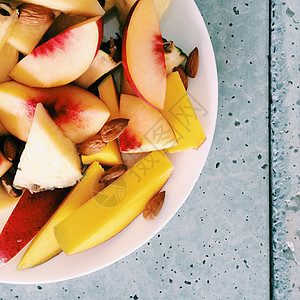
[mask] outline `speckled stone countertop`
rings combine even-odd
[[[299,224],[299,82],[299,36],[300,0],[271,1],[251,0],[195,0],[205,20],[215,52],[219,78],[219,108],[216,132],[211,151],[204,169],[193,191],[183,206],[165,228],[140,249],[118,262],[97,272],[75,279],[56,283],[37,285],[24,285],[0,284],[0,299],[203,299],[269,299],[271,294],[276,299],[299,299],[300,282],[299,267],[295,262],[300,261]]]

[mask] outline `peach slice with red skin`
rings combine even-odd
[[[11,259],[29,242],[52,215],[65,197],[69,189],[56,189],[52,191],[46,191],[31,195],[29,191],[25,191],[11,214],[0,235],[0,266],[6,263]]]
[[[124,31],[122,50],[122,59],[125,77],[128,82],[138,97],[139,97],[154,107],[162,110],[164,107],[166,88],[166,68],[162,37],[157,16],[153,0],[138,0],[133,6],[127,18]]]
[[[122,152],[131,153],[149,152],[150,151],[165,149],[177,145],[177,141],[173,130],[160,111],[150,106],[146,103],[135,96],[122,94],[120,98],[120,117],[125,118],[130,120],[128,126],[120,136],[119,139],[119,147]]]
[[[49,14],[47,15],[52,14],[50,18],[40,24],[26,24],[21,21],[19,17],[10,34],[8,39],[8,43],[17,49],[25,55],[30,54],[40,41],[43,36],[53,22],[56,15],[50,10],[46,12]],[[22,15],[22,11],[18,13]],[[39,6],[35,9],[38,10]]]
[[[8,76],[19,82],[34,87],[53,87],[65,85],[73,81],[84,73],[90,66],[101,43],[103,36],[103,20],[96,17],[82,22],[64,31],[38,47],[32,52],[18,63],[12,70]]]
[[[46,89],[36,88],[29,87],[13,81],[0,84],[0,120],[5,128],[12,134],[23,141],[27,141],[28,136],[31,126],[36,106],[38,103],[42,103],[48,111],[51,117],[69,139],[73,141],[75,144],[80,143],[97,133],[102,127],[108,119],[110,114],[109,110],[106,106],[99,98],[87,91],[72,85]]]

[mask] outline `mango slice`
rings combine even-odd
[[[178,142],[176,146],[166,149],[166,152],[172,153],[189,149],[193,148],[198,149],[203,143],[207,139],[186,91],[183,85],[178,72],[172,72],[167,78],[167,84],[165,104],[164,109],[162,112],[174,131]]]
[[[99,181],[104,171],[102,167],[95,161],[87,170],[85,176],[80,183],[77,184],[65,199],[47,223],[43,227],[35,237],[18,265],[17,270],[27,269],[43,263],[47,261],[62,251],[54,236],[53,230],[54,226],[59,223],[99,192],[104,186]]]
[[[109,108],[110,112],[110,116],[108,120],[109,121],[113,119],[115,119],[119,117],[119,103],[115,85],[112,75],[109,74],[99,85],[98,88],[99,93],[99,97],[106,105]]]
[[[173,167],[166,155],[161,151],[156,151],[149,154],[140,161],[115,181],[77,210],[53,229],[58,243],[66,254],[71,255],[89,249],[102,243],[117,234],[142,212],[146,204],[163,186],[171,174]]]
[[[102,165],[108,166],[112,166],[123,163],[118,144],[116,140],[113,141],[108,143],[107,143],[106,147],[101,151],[95,154],[85,156],[81,156],[81,157],[83,164],[90,164],[95,161],[97,161]]]

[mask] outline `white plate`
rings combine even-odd
[[[217,74],[214,54],[208,33],[205,24],[197,7],[193,0],[173,0],[161,23],[162,33],[165,38],[172,40],[187,53],[197,46],[200,53],[200,68],[197,78],[189,80],[189,94],[195,109],[206,134],[207,139],[198,151],[192,150],[175,154],[169,156],[175,168],[174,172],[165,187],[167,195],[162,211],[156,219],[150,222],[145,221],[141,215],[120,233],[108,241],[90,250],[68,257],[63,253],[40,266],[24,271],[14,271],[24,252],[25,249],[4,266],[0,267],[0,282],[11,283],[40,283],[53,282],[72,278],[87,274],[105,267],[115,262],[134,251],[145,243],[167,224],[184,202],[190,193],[201,172],[207,158],[213,138],[216,122],[218,98],[218,91]],[[0,227],[1,229],[10,212],[6,211],[0,215]]]

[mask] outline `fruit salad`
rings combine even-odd
[[[44,1],[40,0],[0,1],[0,210],[15,206],[0,235],[0,266],[7,263],[30,242],[29,246],[16,269],[23,270],[40,265],[63,251],[68,255],[76,254],[101,244],[117,234],[141,214],[149,222],[158,216],[167,198],[164,186],[172,174],[173,166],[167,154],[198,148],[203,144],[206,138],[187,93],[189,79],[197,76],[199,61],[199,52],[196,47],[188,54],[162,35],[159,23],[172,0],[75,0]],[[113,17],[118,20],[120,29],[114,36],[104,36],[107,20]],[[188,125],[181,122],[177,115],[189,115]]]

